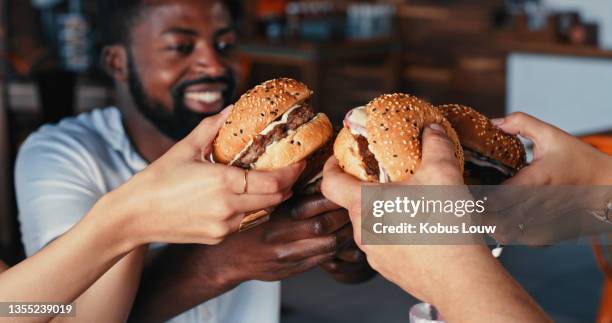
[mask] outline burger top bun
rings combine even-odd
[[[463,172],[463,152],[456,133],[442,114],[429,103],[416,97],[406,94],[391,94],[378,97],[368,104],[367,109],[368,116],[366,126],[368,132],[370,149],[381,165],[387,172],[392,182],[408,180],[420,165],[422,147],[421,142],[423,129],[430,124],[437,123],[444,127],[448,135],[455,145],[455,153]]]
[[[312,92],[305,84],[292,79],[281,78],[268,81],[246,92],[234,105],[224,125],[220,131],[214,145],[214,155],[216,161],[227,164],[258,134],[268,125],[292,107],[303,102],[309,98]]]
[[[516,136],[506,133],[491,123],[489,119],[472,108],[466,106],[454,104],[440,106],[439,108],[452,125],[457,132],[461,140],[463,146],[513,169],[518,170],[522,168],[526,165],[526,153],[523,145],[520,140]]]

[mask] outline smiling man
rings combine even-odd
[[[114,190],[160,157],[194,129],[204,118],[218,113],[232,101],[240,72],[234,47],[237,42],[230,2],[215,0],[104,0],[108,10],[102,17],[108,21],[109,30],[102,56],[106,70],[114,81],[117,106],[100,109],[43,128],[29,138],[20,151],[16,174],[16,180],[22,236],[27,253],[31,255],[68,230],[83,217],[100,198]],[[280,280],[303,272],[320,265],[340,281],[354,283],[372,277],[372,270],[352,242],[352,230],[347,213],[319,195],[295,200],[291,207],[279,208],[292,215],[279,214],[271,221],[247,232],[233,234],[218,245],[161,245],[152,252],[141,247],[127,255],[77,299],[77,322],[106,322],[123,321],[128,314],[134,322],[226,322],[231,323],[278,322],[280,311]],[[215,201],[202,201],[202,208],[213,207]],[[133,192],[133,199],[139,199],[138,192]],[[173,187],[161,187],[166,191]]]

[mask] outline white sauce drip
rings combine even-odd
[[[368,139],[368,135],[366,127],[367,117],[366,110],[366,106],[362,106],[349,111],[345,118],[345,124],[349,129],[353,135],[360,135],[367,139]],[[379,183],[387,183],[391,181],[387,173],[384,169],[379,162]],[[371,147],[369,144],[368,148],[372,152]]]
[[[274,129],[278,125],[284,124],[288,122],[288,117],[291,113],[293,111],[298,108],[304,106],[300,103],[295,105],[288,110],[282,115],[280,120],[272,122],[261,131],[258,135],[266,135]],[[253,137],[248,143],[234,158],[230,163],[232,165],[242,156],[244,152],[248,150],[253,143]]]
[[[323,177],[323,172],[321,169],[321,171],[310,179],[304,186],[306,186],[314,183]]]

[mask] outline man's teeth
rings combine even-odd
[[[185,98],[198,101],[205,103],[209,103],[208,104],[217,102],[218,101],[222,98],[222,96],[221,92],[217,91],[218,92],[195,92],[187,93]]]

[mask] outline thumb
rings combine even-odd
[[[441,125],[435,124],[431,124],[424,129],[422,139],[422,164],[424,165],[442,163],[452,163],[452,165],[458,165],[458,161],[455,155],[455,146],[447,135],[446,130]]]
[[[233,106],[230,105],[219,113],[218,114],[204,119],[200,123],[185,139],[188,144],[194,148],[201,149],[208,152],[210,147],[215,139],[221,127],[227,119]]]

